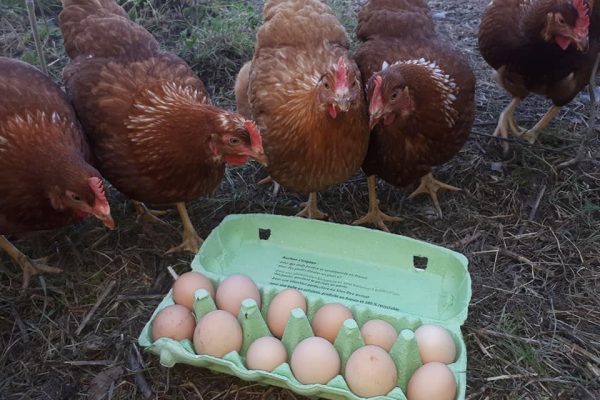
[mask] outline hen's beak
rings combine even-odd
[[[578,50],[584,52],[588,50],[589,46],[589,41],[587,36],[585,37],[581,37],[573,38],[573,42]]]
[[[265,167],[268,166],[268,159],[266,155],[262,149],[261,150],[253,151],[250,155],[251,159],[252,158],[258,162]]]
[[[377,110],[374,110],[370,113],[369,128],[371,130],[376,126],[382,117],[383,115],[383,110],[379,109],[375,109]]]
[[[110,210],[108,213],[104,212],[100,212],[96,210],[94,212],[94,216],[102,222],[108,229],[113,230],[114,230],[116,225],[110,213]]]
[[[351,103],[348,95],[346,94],[341,94],[343,95],[336,96],[336,98],[335,103],[341,112],[346,112],[349,110]]]

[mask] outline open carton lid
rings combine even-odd
[[[295,288],[307,294],[317,295],[329,302],[338,302],[348,305],[375,308],[382,314],[412,316],[422,321],[459,328],[466,320],[471,294],[471,280],[467,269],[468,261],[462,254],[434,245],[402,236],[365,228],[299,218],[260,214],[229,215],[208,237],[192,263],[192,268],[220,281],[229,275],[239,273],[248,275],[260,286],[266,285],[283,288]]]

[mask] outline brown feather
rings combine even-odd
[[[61,28],[65,34],[65,47],[79,50],[68,53],[73,59],[64,72],[68,92],[92,146],[100,171],[119,190],[134,200],[157,204],[185,202],[212,192],[224,175],[224,163],[214,157],[209,147],[210,136],[237,132],[250,144],[242,116],[211,106],[205,87],[188,65],[174,54],[159,51],[157,42],[144,28],[130,21],[113,0],[94,2],[79,0],[63,0],[64,9],[60,16]]]
[[[360,11],[357,32],[371,32],[361,46],[356,57],[364,81],[368,81],[382,69],[384,61],[392,65],[383,73],[383,93],[391,93],[396,88],[406,88],[412,97],[411,104],[413,110],[405,122],[398,117],[390,125],[380,122],[373,131],[363,169],[367,175],[377,175],[393,185],[404,186],[413,183],[430,171],[431,167],[447,162],[462,148],[469,134],[474,118],[474,76],[463,57],[433,34],[433,23],[425,2],[418,0],[372,0]],[[421,21],[411,33],[403,28],[405,21],[408,25],[414,18]],[[373,24],[373,20],[395,20],[398,25]]]
[[[554,41],[546,41],[543,37],[547,15],[551,13],[560,12],[568,25],[575,27],[578,14],[571,0],[494,0],[486,9],[481,22],[479,32],[479,48],[483,57],[497,72],[497,80],[513,97],[524,98],[531,92],[548,97],[556,106],[562,106],[568,103],[587,85],[597,53],[600,49],[600,5],[594,3],[590,14],[589,39],[589,51],[580,51],[572,46],[563,51]]]
[[[22,62],[0,57],[0,142],[0,234],[9,234],[56,228],[73,222],[79,218],[70,210],[56,210],[48,196],[58,188],[71,190],[88,195],[83,199],[90,204],[94,204],[94,194],[87,186],[89,177],[100,177],[99,173],[89,164],[89,150],[74,112],[62,91],[47,77],[33,67]]]
[[[265,22],[258,31],[256,50],[250,72],[248,93],[253,115],[256,119],[263,134],[265,152],[269,158],[269,172],[273,179],[285,187],[301,192],[309,192],[321,190],[330,185],[344,181],[359,168],[366,151],[368,136],[366,105],[361,93],[348,112],[341,113],[333,120],[317,101],[317,86],[324,75],[331,74],[340,57],[344,57],[360,91],[360,77],[356,66],[349,53],[346,33],[328,6],[319,1],[286,0],[282,1],[267,1],[264,10]]]

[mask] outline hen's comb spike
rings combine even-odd
[[[343,88],[347,87],[347,67],[344,60],[343,56],[341,56],[338,61],[336,69],[336,89],[339,88]]]
[[[247,120],[243,122],[243,124],[250,136],[251,146],[254,147],[261,147],[262,149],[262,138],[258,129],[255,121]]]
[[[88,183],[95,195],[95,203],[94,208],[97,208],[109,212],[110,208],[108,202],[106,198],[104,186],[103,182],[100,178],[96,177],[92,177],[88,179]]]
[[[578,13],[578,17],[576,21],[574,30],[577,35],[582,36],[587,36],[589,28],[590,22],[588,13],[589,9],[588,5],[582,0],[573,0],[573,5],[575,9],[576,9]]]

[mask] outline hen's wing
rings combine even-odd
[[[59,23],[63,34],[66,52],[71,59],[81,55],[92,55],[96,57],[108,57],[127,56],[139,58],[146,57],[159,51],[159,45],[149,32],[129,19],[126,12],[112,0],[62,0],[63,10],[59,16]]]
[[[523,13],[523,7],[530,0],[493,0],[488,6],[481,20],[478,37],[480,53],[487,63],[495,69],[498,69],[515,58],[517,52],[523,51],[525,42],[520,27],[521,20]]]
[[[425,1],[421,0],[370,0],[361,10],[358,15],[359,19],[357,30],[357,35],[360,40],[366,41],[375,37],[383,37],[402,38],[411,40],[420,39],[427,39],[435,36],[434,24]]]

